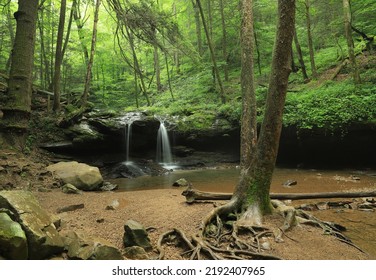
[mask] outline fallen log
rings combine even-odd
[[[312,193],[270,193],[270,199],[287,200],[313,199],[330,198],[345,198],[368,197],[376,197],[376,191],[371,191],[367,192],[334,192]],[[191,187],[189,187],[183,191],[182,195],[186,197],[186,203],[192,203],[197,200],[228,200],[232,198],[232,194],[228,193],[216,193],[206,192],[200,191]]]

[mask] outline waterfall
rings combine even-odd
[[[126,124],[125,129],[125,137],[126,155],[126,162],[129,162],[130,148],[131,139],[132,135],[132,125],[133,121],[130,121]]]
[[[161,163],[162,164],[167,165],[172,163],[172,157],[170,144],[166,127],[165,126],[163,121],[161,121],[157,136],[157,159],[156,157],[157,162]]]

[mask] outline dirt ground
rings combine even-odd
[[[154,248],[160,235],[165,232],[174,228],[180,229],[190,236],[198,232],[201,220],[214,206],[210,203],[199,203],[190,205],[185,202],[185,197],[181,196],[182,189],[170,189],[124,192],[86,192],[80,195],[64,194],[58,189],[48,192],[34,192],[42,206],[50,212],[56,214],[57,209],[64,206],[83,203],[85,208],[59,214],[63,222],[62,230],[69,229],[89,235],[104,238],[119,248],[123,247],[122,242],[125,222],[129,219],[137,221],[147,228],[156,228],[149,235]],[[265,253],[276,255],[283,259],[288,259],[292,260],[301,259],[315,260],[320,259],[349,259],[353,260],[362,259],[367,259],[367,256],[352,247],[337,240],[333,236],[324,235],[322,230],[308,226],[303,225],[294,228],[285,235],[283,243],[276,243],[271,240],[271,249]],[[166,259],[182,259],[179,250],[173,247],[166,249]],[[274,219],[266,218],[265,222],[270,223],[274,226],[281,226],[282,220],[273,216]],[[119,207],[114,210],[104,210],[116,199],[119,203]],[[156,253],[150,252],[150,258],[156,257]]]
[[[72,230],[78,233],[84,233],[89,236],[103,238],[119,248],[123,249],[122,241],[124,232],[124,225],[129,218],[136,221],[148,228],[154,228],[148,233],[154,249],[160,235],[175,228],[182,230],[188,237],[194,235],[198,232],[201,221],[214,206],[213,203],[197,203],[190,205],[185,202],[185,197],[181,195],[183,188],[178,188],[138,191],[86,192],[79,194],[66,194],[62,192],[57,181],[44,169],[50,163],[48,158],[42,154],[33,154],[27,157],[13,152],[2,150],[0,154],[0,190],[25,189],[31,190],[40,202],[41,206],[49,212],[62,219],[61,231]],[[294,228],[285,234],[283,243],[275,243],[273,239],[268,240],[272,248],[264,253],[271,254],[283,259],[294,260],[317,260],[336,259],[341,260],[348,259],[352,260],[367,259],[367,255],[352,247],[339,241],[332,236],[324,235],[322,230],[310,226],[302,225]],[[167,247],[165,259],[183,259],[181,255],[182,251],[174,247]],[[264,220],[266,225],[277,228],[281,226],[283,221],[278,217],[268,217]],[[75,204],[84,204],[84,208],[58,214],[57,210],[62,207]],[[120,205],[114,210],[105,210],[115,199]],[[154,250],[148,254],[151,259],[156,258],[158,253]],[[226,203],[222,201],[215,204]]]

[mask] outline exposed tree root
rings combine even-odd
[[[212,259],[216,260],[229,259],[281,259],[278,256],[267,253],[270,249],[270,244],[267,238],[274,238],[275,243],[284,242],[283,238],[286,237],[296,242],[297,241],[286,235],[286,232],[298,224],[306,224],[321,228],[324,234],[335,236],[338,240],[355,248],[364,253],[360,248],[355,245],[345,236],[340,232],[346,229],[340,225],[320,220],[302,210],[286,205],[282,202],[277,200],[271,200],[276,213],[280,214],[284,217],[284,221],[282,225],[275,229],[268,228],[259,223],[251,216],[257,216],[252,209],[247,209],[239,213],[239,201],[232,199],[226,204],[213,209],[205,219],[203,220],[198,234],[189,238],[180,229],[174,229],[161,235],[158,241],[157,248],[159,252],[159,259],[163,259],[165,254],[163,247],[167,245],[171,245],[182,248],[185,250],[182,256],[187,259]]]

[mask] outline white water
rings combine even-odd
[[[166,166],[167,166],[171,165],[173,163],[172,158],[171,148],[168,135],[167,130],[163,122],[160,122],[160,125],[157,136],[157,147],[156,152],[157,150],[156,161]]]
[[[131,121],[127,123],[125,127],[125,137],[126,155],[126,162],[129,162],[130,154],[130,146],[132,137],[132,125],[133,121]]]

